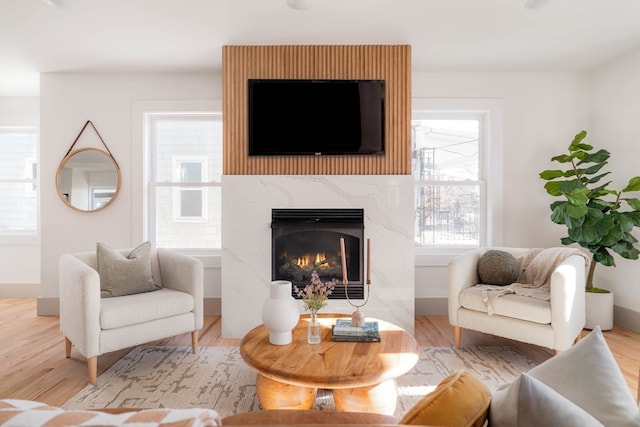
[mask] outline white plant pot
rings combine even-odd
[[[265,326],[269,331],[269,340],[271,344],[278,345],[285,345],[292,342],[292,330],[297,324],[299,320],[299,311],[297,301],[291,296],[292,284],[290,281],[278,280],[270,283],[270,298],[266,300],[262,308],[262,319]]]
[[[586,321],[585,328],[591,330],[598,326],[598,324],[603,331],[611,330],[613,327],[613,317],[614,295],[612,292],[606,293],[601,293],[585,292],[586,304]]]

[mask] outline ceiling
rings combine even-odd
[[[537,7],[525,8],[526,0],[316,0],[312,8],[302,11],[289,8],[284,0],[0,0],[0,96],[39,95],[39,72],[220,72],[222,45],[296,44],[412,44],[412,65],[415,72],[543,71],[584,71],[599,67],[640,47],[640,0],[537,0]]]

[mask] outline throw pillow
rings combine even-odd
[[[513,255],[507,252],[498,250],[489,250],[483,254],[478,262],[477,267],[478,275],[482,284],[497,285],[501,286],[508,285],[515,282],[518,278],[520,271],[520,264]]]
[[[402,418],[398,424],[403,425],[424,425],[453,426],[483,426],[486,419],[491,398],[491,390],[472,374],[466,371],[459,371],[444,378],[432,392],[428,394],[412,407]]]
[[[490,423],[492,427],[512,426],[525,427],[552,426],[575,427],[602,427],[603,425],[585,411],[544,384],[523,372],[510,386],[498,390],[494,393],[490,407]]]
[[[145,242],[135,248],[126,256],[102,243],[97,242],[97,256],[98,272],[100,277],[101,297],[112,297],[147,292],[156,290],[161,288],[154,281],[152,273],[150,257],[151,251],[151,242]]]
[[[601,423],[607,426],[627,427],[640,426],[640,411],[612,354],[607,345],[600,328],[596,327],[590,334],[568,349],[530,370],[527,374],[550,388],[585,411]],[[500,412],[490,409],[491,417]],[[508,387],[518,387],[512,385]]]

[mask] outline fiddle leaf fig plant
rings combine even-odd
[[[608,188],[611,181],[601,181],[611,173],[602,170],[608,163],[610,153],[602,148],[594,152],[594,147],[583,142],[588,132],[583,130],[576,135],[568,148],[568,153],[552,157],[551,160],[567,166],[564,170],[556,169],[542,171],[539,175],[546,183],[544,187],[549,195],[561,198],[550,205],[552,222],[567,226],[568,236],[561,239],[563,245],[577,244],[590,251],[592,258],[586,284],[587,292],[607,292],[593,286],[593,275],[596,263],[606,266],[616,266],[611,251],[627,259],[638,260],[640,252],[637,246],[638,240],[631,234],[635,227],[640,227],[640,199],[629,194],[640,191],[640,176],[632,177],[621,191]]]

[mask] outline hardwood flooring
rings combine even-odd
[[[88,384],[86,359],[73,348],[70,360],[65,358],[63,337],[59,330],[58,317],[40,317],[36,315],[36,299],[0,299],[0,398],[11,398],[41,401],[59,407]],[[640,366],[640,335],[621,328],[615,327],[612,331],[604,332],[607,342],[619,366],[634,397],[637,397]],[[446,317],[427,317],[417,316],[415,324],[415,337],[421,347],[432,346],[436,347],[453,346],[453,330]],[[554,354],[548,349],[471,331],[463,330],[462,345],[511,345],[539,364]],[[238,346],[240,340],[221,338],[221,319],[217,316],[207,316],[200,337],[200,346]],[[98,357],[98,376],[107,369],[132,349],[125,349]],[[155,345],[179,345],[190,346],[190,333],[154,342]]]

